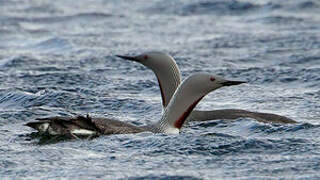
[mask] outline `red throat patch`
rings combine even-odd
[[[198,103],[204,96],[201,97],[190,105],[187,109],[179,118],[174,124],[175,127],[179,129],[181,128],[186,119],[194,108]]]

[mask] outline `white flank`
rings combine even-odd
[[[97,133],[94,131],[89,130],[85,129],[75,129],[71,131],[72,134],[79,135],[93,135]]]

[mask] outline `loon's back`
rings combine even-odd
[[[146,131],[144,128],[116,120],[107,118],[94,118],[87,116],[86,117],[82,116],[75,117],[54,117],[35,119],[39,121],[31,122],[27,123],[26,125],[39,131],[40,133],[52,135],[60,135],[69,137],[86,136],[94,136],[116,134],[120,134],[137,133],[141,132]]]

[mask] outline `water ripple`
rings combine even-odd
[[[320,73],[319,2],[315,0],[278,1],[274,0],[254,1],[231,0],[141,1],[97,1],[85,0],[78,2],[60,0],[52,1],[21,1],[7,0],[0,2],[0,164],[0,179],[196,179],[319,179],[320,155],[319,127]],[[165,51],[174,56],[180,68],[183,79],[193,73],[210,72],[227,78],[249,81],[246,85],[220,89],[208,95],[197,107],[203,111],[218,108],[235,108],[280,114],[298,120],[298,124],[261,123],[249,118],[240,118],[235,121],[218,121],[194,122],[187,124],[179,135],[170,135],[146,133],[103,136],[93,139],[72,140],[66,139],[55,142],[40,144],[32,129],[23,125],[39,117],[87,115],[113,118],[139,125],[152,124],[161,118],[161,96],[156,78],[151,70],[137,63],[121,60],[114,54],[136,54],[151,50]]]

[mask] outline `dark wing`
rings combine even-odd
[[[47,133],[51,135],[70,135],[72,131],[72,130],[83,129],[84,129],[96,132],[98,135],[100,132],[99,130],[92,121],[91,117],[87,116],[88,117],[81,116],[77,116],[75,117],[55,117],[41,118],[35,119],[39,121],[31,122],[27,123],[26,126],[28,126],[37,130],[42,133]]]
[[[37,130],[42,133],[46,133],[52,135],[71,135],[75,134],[76,130],[88,130],[93,132],[97,135],[104,134],[120,134],[137,133],[145,131],[144,129],[124,122],[107,118],[94,118],[87,116],[78,116],[76,117],[54,117],[35,119],[39,121],[34,122],[30,122],[26,124],[28,126]]]
[[[139,133],[145,131],[143,128],[137,126],[124,122],[112,119],[104,118],[92,118],[92,121],[99,130],[100,130],[101,134],[124,134]]]
[[[251,118],[256,120],[260,122],[269,123],[295,123],[297,122],[293,120],[284,116],[278,115],[277,114],[265,113],[255,112],[238,109],[221,109],[223,110],[203,111],[193,111],[190,116],[188,120],[195,121],[200,121],[215,120],[228,119],[233,120],[239,118]]]

